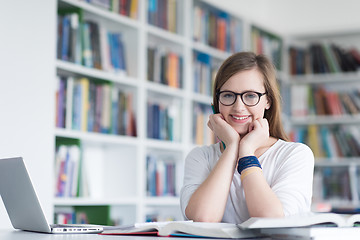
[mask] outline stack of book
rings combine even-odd
[[[147,77],[149,81],[163,84],[171,87],[178,88],[182,88],[183,62],[181,55],[177,53],[159,46],[155,47],[150,47],[149,45],[147,52],[147,59],[148,63],[147,66]]]
[[[210,55],[203,53],[195,51],[194,50],[193,57],[193,65],[194,71],[193,69],[194,75],[193,81],[194,87],[194,92],[202,94],[209,96],[212,96],[213,91],[213,87],[217,71],[220,66],[220,62],[215,61]]]
[[[148,23],[155,26],[162,28],[171,32],[176,33],[178,32],[177,19],[177,7],[178,1],[176,0],[148,0]]]
[[[165,102],[159,103],[161,102],[149,100],[147,106],[147,137],[160,140],[165,140],[179,142],[181,134],[181,124],[180,103],[176,99],[170,102]]]
[[[174,159],[170,156],[165,157],[161,157],[151,154],[147,155],[147,196],[176,196],[176,163]]]
[[[61,60],[68,61],[91,68],[94,68],[119,74],[126,74],[127,70],[127,65],[124,41],[122,39],[122,33],[109,31],[96,22],[88,20],[82,20],[82,16],[83,14],[81,10],[72,9],[59,11],[58,18],[57,58]]]
[[[255,26],[252,26],[251,30],[251,34],[252,50],[254,52],[257,54],[263,54],[271,58],[272,61],[276,67],[276,68],[280,70],[282,65],[281,63],[282,53],[282,39],[278,36]]]
[[[293,46],[289,48],[290,68],[290,73],[294,75],[298,74],[325,73],[333,73],[346,72],[357,71],[360,66],[360,52],[356,48],[352,48],[346,49],[336,44],[318,43],[312,43],[308,48],[301,47],[297,47]]]
[[[306,144],[313,150],[315,157],[320,158],[327,158],[332,159],[348,157],[360,157],[360,128],[356,126],[352,125],[346,126],[335,126],[331,127],[327,126],[310,125],[306,127],[298,127],[291,131],[290,136],[291,140],[297,142],[301,142]]]
[[[314,174],[314,188],[318,189],[322,189],[322,191],[315,191],[313,197],[313,203],[330,203],[336,206],[347,206],[353,199],[353,197],[350,185],[350,177],[349,170],[345,167],[316,167]]]
[[[323,85],[312,86],[308,85],[293,85],[291,89],[291,113],[293,117],[300,117],[312,115],[338,115],[356,115],[360,114],[360,88],[355,88],[343,90],[334,90],[328,89]]]
[[[62,142],[57,141],[57,144],[55,158],[55,197],[78,197],[80,194],[80,180],[81,152],[79,144],[65,144]]]
[[[193,139],[195,144],[200,145],[207,145],[214,144],[215,142],[215,137],[213,133],[207,124],[209,119],[209,115],[212,114],[212,110],[210,105],[207,106],[202,104],[196,103],[194,103],[194,111],[193,124],[194,122],[193,129]]]
[[[193,28],[193,36],[194,40],[205,44],[218,49],[222,51],[234,53],[242,50],[242,38],[243,34],[242,23],[239,19],[232,17],[227,13],[214,8],[202,2],[196,1],[193,12],[194,25]]]
[[[136,136],[136,123],[133,102],[133,93],[125,90],[118,86],[105,81],[91,80],[84,78],[77,79],[72,77],[64,77],[58,76],[58,88],[56,94],[56,126],[76,130],[121,135]]]

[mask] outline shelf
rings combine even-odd
[[[186,148],[184,146],[182,143],[169,141],[160,140],[152,139],[148,139],[147,138],[146,143],[147,148],[166,150],[177,151],[181,152],[182,151]]]
[[[360,71],[357,72],[341,73],[313,74],[290,76],[289,77],[290,81],[288,81],[292,84],[313,84],[334,83],[344,83],[359,82],[360,84]]]
[[[135,78],[129,77],[124,74],[119,73],[119,74],[107,72],[100,70],[90,68],[80,65],[60,60],[56,60],[56,66],[60,74],[65,72],[66,74],[70,74],[82,76],[88,76],[86,77],[101,79],[130,86],[135,87],[139,84],[137,79]]]
[[[180,205],[180,201],[179,197],[146,197],[145,203],[146,205],[157,206],[176,206]]]
[[[138,138],[135,137],[125,136],[106,134],[89,132],[85,132],[73,130],[64,129],[60,128],[56,128],[55,131],[55,135],[59,137],[71,138],[80,139],[81,141],[88,142],[105,144],[124,145],[136,146],[139,142]]]
[[[184,90],[178,88],[170,87],[166,85],[158,83],[147,81],[145,85],[146,89],[153,92],[158,93],[165,95],[173,96],[181,98],[184,96]]]
[[[319,125],[327,125],[348,124],[360,124],[360,114],[356,115],[352,115],[326,116],[317,116],[297,117],[291,117],[290,120],[293,125],[310,125],[314,124]]]
[[[198,42],[194,42],[193,45],[193,50],[194,50],[205,53],[212,56],[212,57],[216,57],[217,59],[224,60],[230,56],[231,54],[217,49],[209,46],[203,43]]]
[[[346,166],[344,167],[353,166],[360,166],[360,157],[337,157],[335,158],[317,158],[315,161],[315,166],[320,167],[341,167]]]
[[[183,45],[185,41],[187,41],[184,37],[180,35],[163,29],[152,25],[151,24],[147,24],[147,31],[148,33],[158,37],[166,40],[172,42],[182,45]]]
[[[138,199],[134,197],[135,198],[131,198],[111,199],[102,199],[82,198],[55,198],[53,203],[57,206],[83,206],[104,205],[134,205],[138,204],[139,200]]]
[[[61,8],[61,4],[66,4],[70,5],[74,7],[80,8],[90,13],[94,14],[98,16],[127,26],[133,28],[138,28],[140,25],[138,21],[125,16],[119,15],[121,14],[114,13],[90,4],[84,1],[66,0],[61,0],[59,5]]]
[[[213,98],[211,96],[207,96],[202,94],[197,93],[193,93],[192,99],[195,101],[200,103],[203,104],[211,106],[212,101],[213,103]]]

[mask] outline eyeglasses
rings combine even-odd
[[[246,91],[242,93],[237,93],[230,91],[222,91],[217,93],[217,97],[221,104],[228,106],[232,105],[236,102],[237,98],[238,94],[239,95],[243,103],[247,106],[251,107],[256,105],[259,103],[261,96],[262,96],[268,93],[264,92],[266,93],[261,93],[253,91]]]

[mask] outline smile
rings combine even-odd
[[[237,117],[233,115],[231,115],[234,119],[239,120],[243,120],[249,118],[249,116],[239,117]]]

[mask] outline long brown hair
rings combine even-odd
[[[263,80],[267,98],[271,105],[269,109],[265,110],[264,117],[269,121],[269,126],[270,136],[288,141],[288,138],[284,130],[281,119],[281,98],[279,89],[277,83],[275,66],[265,55],[257,55],[252,52],[240,52],[234,54],[225,60],[219,69],[215,79],[213,94],[213,99],[214,109],[216,113],[219,113],[219,102],[217,98],[217,94],[230,77],[241,71],[256,69],[263,75]]]

